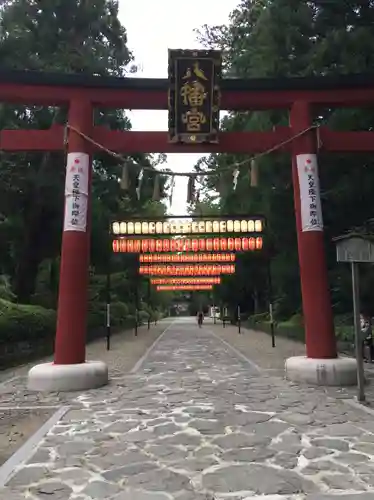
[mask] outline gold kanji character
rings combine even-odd
[[[194,107],[198,106],[202,106],[205,99],[207,95],[205,91],[205,87],[199,82],[196,81],[191,83],[187,82],[183,85],[180,91],[180,95],[182,96],[184,105],[189,105]]]
[[[185,76],[182,77],[182,81],[183,80],[189,79],[192,75],[191,68],[187,68],[185,75]]]
[[[199,78],[203,80],[207,81],[208,79],[205,75],[204,71],[199,67],[199,63],[197,60],[193,65],[193,73]],[[188,67],[185,74],[182,78],[184,80],[188,79],[192,77],[192,72],[190,67]]]
[[[200,112],[195,108],[191,109],[193,110],[188,111],[182,115],[182,121],[188,126],[186,127],[188,132],[197,132],[201,130],[201,125],[206,123],[206,117],[204,113]]]
[[[199,68],[199,63],[197,60],[194,64],[194,68],[193,71],[194,73],[197,77],[207,81],[208,79],[205,75],[203,70]]]

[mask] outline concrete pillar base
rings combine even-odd
[[[88,361],[84,363],[67,365],[48,363],[38,364],[29,370],[27,386],[29,390],[44,392],[52,392],[79,391],[92,389],[100,387],[108,383],[108,369],[105,363],[98,361]]]
[[[288,358],[285,363],[285,373],[288,380],[300,383],[306,383],[311,385],[328,386],[351,386],[357,384],[357,364],[355,359],[351,358],[319,359],[309,358],[302,356]]]

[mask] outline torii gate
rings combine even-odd
[[[121,78],[0,70],[0,101],[8,103],[53,106],[69,105],[68,152],[79,162],[80,157],[87,170],[86,202],[89,208],[91,193],[91,176],[90,159],[99,144],[109,150],[121,153],[182,153],[191,152],[262,153],[284,142],[280,150],[292,154],[292,170],[301,282],[306,338],[306,357],[290,358],[286,363],[287,376],[292,379],[325,384],[355,383],[355,360],[338,360],[323,238],[323,228],[317,219],[308,227],[305,201],[308,169],[313,171],[314,206],[319,210],[320,204],[316,155],[318,150],[316,130],[313,126],[313,113],[316,106],[335,107],[363,107],[374,103],[374,82],[365,75],[326,77],[243,80],[239,79],[223,79],[221,86],[221,109],[237,111],[283,109],[289,110],[290,125],[265,132],[219,132],[219,144],[170,144],[167,132],[151,132],[113,131],[93,124],[93,111],[95,107],[110,108],[164,110],[168,109],[168,80],[159,79]],[[106,383],[108,376],[106,365],[100,362],[86,362],[85,356],[90,227],[86,215],[83,230],[75,231],[65,224],[62,241],[61,264],[54,363],[35,366],[29,373],[29,388],[39,390],[64,390],[93,388]],[[1,130],[0,135],[0,150],[8,152],[35,151],[63,151],[65,126],[54,125],[48,130]],[[320,126],[317,136],[325,152],[374,152],[374,132],[339,132]]]

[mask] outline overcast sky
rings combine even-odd
[[[174,0],[120,0],[120,18],[127,31],[129,48],[134,53],[135,61],[141,68],[136,76],[148,78],[167,78],[168,49],[193,49],[200,48],[193,30],[205,24],[212,25],[224,24],[228,22],[230,12],[238,5],[239,0],[189,0],[185,2]],[[128,112],[134,130],[166,131],[168,127],[167,120],[167,111],[139,111]],[[177,177],[172,206],[168,213],[176,215],[186,214],[187,181],[185,177]],[[167,166],[174,171],[192,171],[195,163],[203,155],[197,154],[169,154]]]

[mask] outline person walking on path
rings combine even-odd
[[[203,323],[204,315],[202,311],[199,311],[197,315],[197,319],[199,327],[200,328],[201,328]]]

